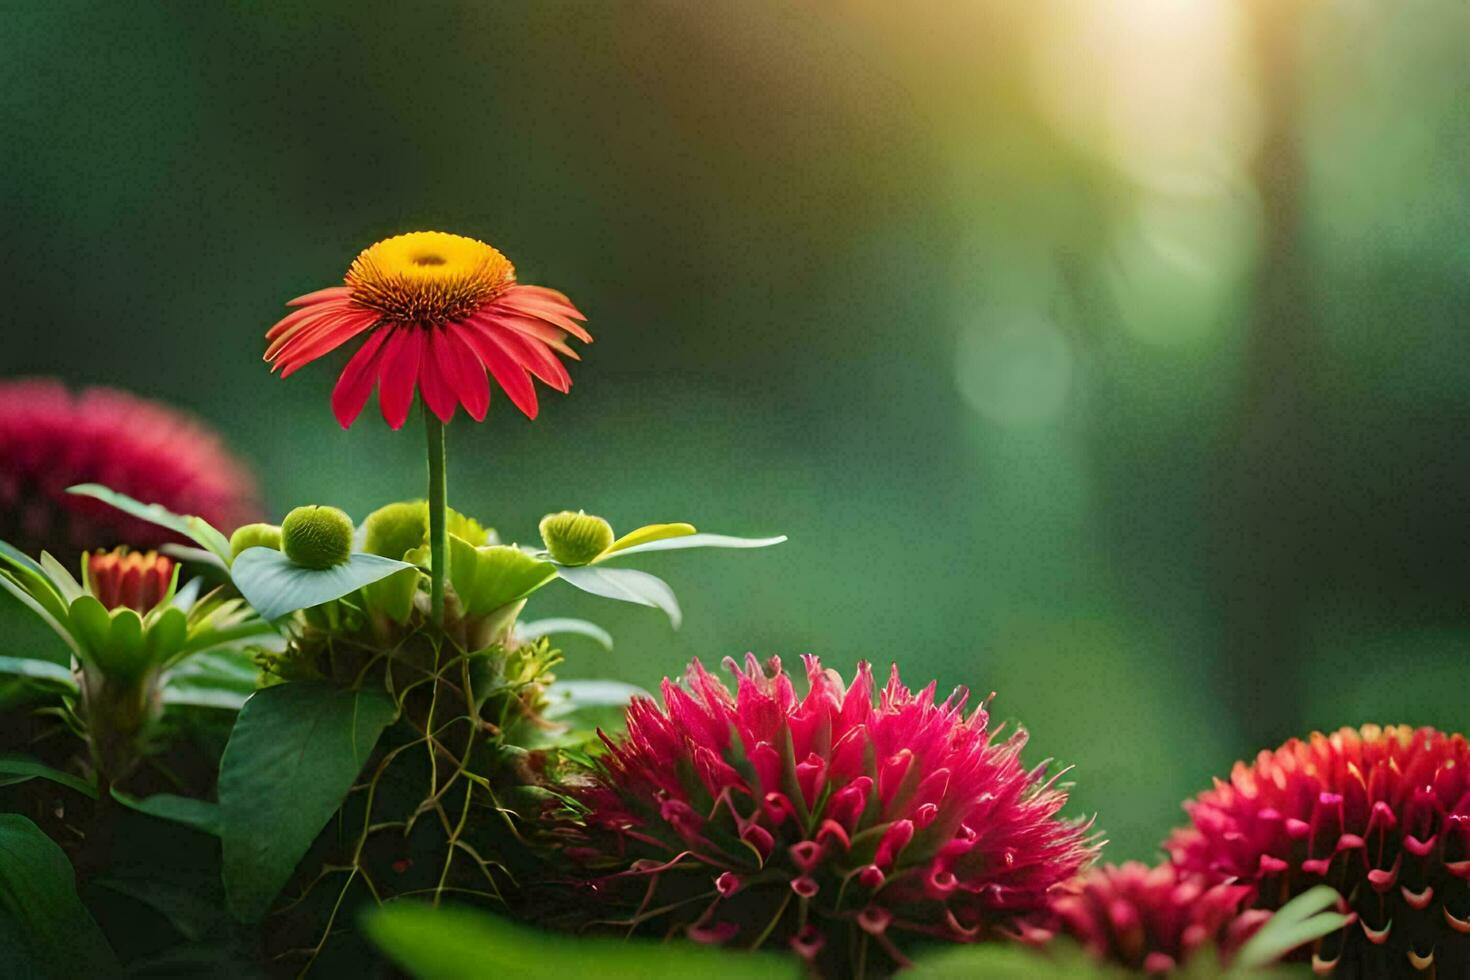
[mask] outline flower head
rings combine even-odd
[[[150,611],[168,596],[174,580],[174,564],[171,559],[151,551],[145,553],[119,548],[109,552],[96,552],[86,557],[86,578],[90,591],[106,609],[129,608],[141,614]]]
[[[1057,818],[1067,796],[1039,769],[1026,771],[1019,762],[1024,732],[996,741],[983,704],[966,716],[964,689],[937,703],[933,684],[914,694],[900,683],[896,669],[874,704],[874,679],[864,663],[849,688],[814,657],[804,658],[810,691],[802,698],[775,657],[765,671],[752,654],[743,668],[727,660],[738,681],[734,693],[695,661],[683,687],[665,680],[662,706],[640,698],[629,707],[627,737],[607,740],[609,751],[589,785],[574,790],[586,814],[565,853],[581,865],[602,906],[600,921],[643,924],[664,934],[742,945],[785,944],[826,972],[845,975],[871,950],[890,965],[905,961],[898,941],[911,932],[967,942],[1003,932],[1045,907],[1051,890],[1074,875],[1095,856],[1086,826]],[[607,914],[622,899],[623,915]]]
[[[1151,868],[1138,862],[1099,867],[1084,875],[1071,890],[1059,895],[1051,905],[1058,930],[1077,939],[1094,959],[1153,974],[1163,974],[1185,965],[1198,951],[1211,948],[1226,960],[1267,921],[1271,913],[1250,909],[1254,888],[1209,875],[1182,871],[1169,864]]]
[[[101,501],[66,493],[67,486],[97,482],[147,503],[157,503],[175,512],[198,515],[216,526],[232,528],[251,519],[257,511],[255,482],[246,467],[229,453],[217,436],[192,419],[168,407],[115,389],[93,388],[73,394],[57,381],[42,379],[0,381],[0,536],[30,555],[46,549],[69,561],[89,549],[126,543],[145,549],[174,540],[167,530],[129,516]]]
[[[1237,763],[1229,778],[1185,805],[1193,826],[1174,832],[1165,848],[1181,869],[1231,876],[1258,889],[1257,906],[1272,910],[1315,884],[1329,884],[1343,894],[1357,920],[1319,943],[1313,959],[1323,972],[1337,965],[1346,976],[1394,976],[1436,967],[1440,976],[1470,975],[1470,747],[1464,737],[1426,728],[1365,726],[1288,742],[1277,750],[1261,752],[1253,764]]]
[[[539,410],[532,377],[565,393],[572,381],[556,354],[578,359],[565,338],[569,334],[587,343],[593,340],[578,321],[586,319],[564,295],[549,288],[517,284],[513,264],[498,250],[475,239],[439,232],[416,232],[382,240],[360,253],[347,272],[344,285],[319,290],[291,300],[288,306],[298,308],[268,330],[265,359],[285,377],[363,333],[370,334],[342,371],[332,396],[333,411],[343,428],[352,425],[376,385],[383,417],[394,430],[403,426],[417,390],[438,419],[447,423],[461,404],[476,421],[486,417],[491,395],[487,372],[518,409],[533,419]]]

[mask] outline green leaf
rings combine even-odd
[[[349,691],[318,683],[295,682],[262,689],[245,701],[223,754],[218,784],[223,845],[223,878],[232,913],[241,921],[253,922],[264,914],[312,842],[333,815],[365,764],[381,733],[397,713],[393,701],[382,691]]]
[[[63,620],[67,601],[41,564],[25,555],[7,542],[0,542],[0,578],[9,578],[55,619]]]
[[[620,549],[615,544],[597,560],[603,561],[611,558],[649,552],[680,550],[699,548],[753,549],[769,547],[783,543],[788,539],[784,535],[762,538],[746,538],[716,534],[692,533],[687,535],[660,539]]]
[[[28,591],[7,573],[0,571],[0,586],[16,598],[31,612],[38,617],[59,637],[64,641],[71,653],[79,656],[78,644],[70,631],[63,623],[65,619],[64,606],[54,611]],[[59,604],[61,599],[57,595],[55,601]]]
[[[478,548],[455,536],[450,536],[450,581],[467,615],[483,616],[525,597],[552,579],[556,568],[550,563],[534,558],[517,548],[504,545],[495,545]]]
[[[1030,980],[1043,977],[1053,980],[1101,980],[1129,976],[1125,972],[1094,964],[1079,950],[1069,945],[1051,944],[1044,952],[1017,944],[1001,943],[981,943],[972,945],[949,945],[934,947],[916,958],[911,969],[904,971],[903,975],[918,980]]]
[[[97,790],[89,783],[78,777],[47,766],[31,756],[16,752],[2,752],[0,756],[0,777],[20,777],[12,781],[21,781],[32,778],[42,778],[80,793],[93,799],[97,799]]]
[[[220,809],[218,804],[205,800],[163,793],[141,798],[113,789],[112,795],[117,801],[132,809],[145,814],[188,826],[213,836],[220,836]]]
[[[215,650],[193,655],[170,670],[163,680],[163,700],[166,705],[187,705],[238,711],[245,701],[257,689],[260,670],[249,655],[235,650]]]
[[[693,525],[686,523],[665,523],[646,525],[624,535],[614,541],[602,553],[601,557],[606,556],[656,541],[693,535],[697,532]]]
[[[602,980],[687,980],[691,977],[718,977],[724,980],[796,980],[803,975],[796,957],[717,949],[693,944],[611,939],[583,939],[517,926],[489,914],[455,906],[436,909],[424,903],[402,900],[378,908],[365,917],[364,928],[369,938],[417,980],[473,980],[501,976],[525,980],[559,980],[593,973]]]
[[[237,588],[262,619],[273,621],[290,613],[340,598],[404,569],[414,567],[407,563],[364,553],[353,553],[345,563],[324,569],[313,569],[295,564],[284,553],[274,549],[259,546],[246,549],[236,558],[231,568],[231,576]]]
[[[591,566],[558,567],[556,573],[561,578],[582,591],[603,597],[661,609],[667,614],[674,628],[678,628],[682,615],[676,598],[671,588],[660,579],[648,573],[631,569],[614,569]]]
[[[558,680],[547,691],[548,703],[543,715],[545,719],[567,727],[568,733],[589,733],[598,729],[609,730],[622,730],[625,724],[626,709],[633,697],[649,695],[644,689],[616,680]]]
[[[1241,969],[1252,969],[1267,966],[1294,950],[1342,928],[1349,922],[1348,917],[1334,911],[1342,896],[1328,885],[1319,885],[1298,896],[1280,908],[1268,921],[1237,953],[1232,966]]]
[[[516,628],[516,635],[526,641],[538,639],[544,636],[569,634],[584,636],[594,640],[607,650],[613,650],[613,639],[609,633],[601,627],[588,621],[574,618],[547,618],[539,620],[519,623]]]
[[[59,980],[81,977],[119,977],[123,974],[116,957],[96,923],[77,895],[74,872],[64,852],[29,820],[17,814],[0,814],[0,917],[9,922],[8,931],[23,942],[31,960],[43,975]]]
[[[191,515],[178,515],[157,504],[147,504],[98,484],[82,484],[70,487],[67,492],[100,500],[137,518],[173,531],[190,539],[228,565],[232,556],[228,540],[223,534],[201,518]]]
[[[77,687],[75,678],[68,668],[50,661],[29,658],[0,656],[0,674],[22,677],[58,686],[69,692],[76,693]]]

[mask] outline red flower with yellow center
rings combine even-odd
[[[173,580],[174,564],[171,559],[151,551],[137,552],[119,548],[109,552],[97,552],[87,556],[87,581],[91,592],[107,610],[125,607],[141,614],[149,612],[166,597]]]
[[[533,377],[565,394],[572,381],[557,355],[579,359],[566,340],[568,334],[586,343],[593,340],[579,322],[586,318],[560,291],[517,283],[513,264],[496,249],[476,239],[440,232],[416,232],[382,240],[360,253],[346,274],[345,285],[318,290],[288,302],[295,310],[268,330],[265,358],[284,377],[362,334],[370,334],[341,373],[331,398],[335,416],[344,428],[353,424],[376,385],[383,417],[393,430],[403,426],[417,391],[433,415],[447,423],[461,404],[476,421],[484,419],[491,399],[490,376],[524,415],[533,419],[539,410]]]
[[[1340,891],[1356,916],[1343,930],[1320,941],[1313,954],[1318,971],[1343,977],[1470,976],[1470,746],[1463,737],[1425,728],[1365,726],[1288,742],[1275,751],[1262,751],[1253,764],[1237,763],[1229,778],[1185,805],[1193,825],[1175,832],[1165,845],[1173,862],[1184,870],[1225,875],[1258,888],[1257,907],[1273,910],[1314,885],[1327,884]]]

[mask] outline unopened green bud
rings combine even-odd
[[[314,569],[325,569],[345,562],[350,558],[352,547],[353,525],[349,516],[340,509],[322,505],[310,505],[293,509],[281,524],[282,550],[295,564]]]
[[[427,539],[428,527],[428,510],[426,501],[420,500],[389,504],[373,512],[364,520],[364,550],[369,553],[396,560],[402,560],[407,552],[423,545]]]
[[[281,530],[279,526],[266,523],[253,523],[242,526],[235,530],[230,539],[231,557],[236,557],[243,551],[251,547],[266,547],[278,551],[281,547]]]
[[[571,566],[588,564],[610,546],[614,539],[613,529],[605,519],[582,512],[565,511],[544,516],[539,525],[540,533],[548,551],[557,562]]]

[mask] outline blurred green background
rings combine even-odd
[[[537,614],[589,615],[615,632],[615,653],[572,641],[566,675],[622,677],[649,686],[693,656],[816,652],[846,672],[858,658],[899,663],[911,683],[967,684],[1034,733],[1030,755],[1075,765],[1074,812],[1097,812],[1115,858],[1151,855],[1185,798],[1254,750],[1311,728],[1376,721],[1466,727],[1469,364],[1464,330],[1470,302],[1470,5],[1444,2],[1168,0],[815,4],[746,0],[738,3],[123,4],[7,3],[0,15],[0,259],[6,294],[1,371],[121,385],[186,406],[221,429],[260,472],[274,517],[300,502],[336,501],[359,518],[382,501],[423,494],[420,436],[386,431],[372,410],[347,434],[332,420],[327,397],[346,350],[283,384],[261,364],[262,336],[289,297],[337,281],[358,249],[398,231],[437,227],[490,240],[515,260],[522,280],[564,288],[588,314],[595,335],[568,399],[549,394],[534,425],[499,400],[488,424],[451,426],[451,501],[524,542],[547,510],[585,506],[623,527],[678,518],[732,534],[790,534],[775,551],[654,556],[686,604],[687,624],[674,634],[656,612],[543,592]]]

